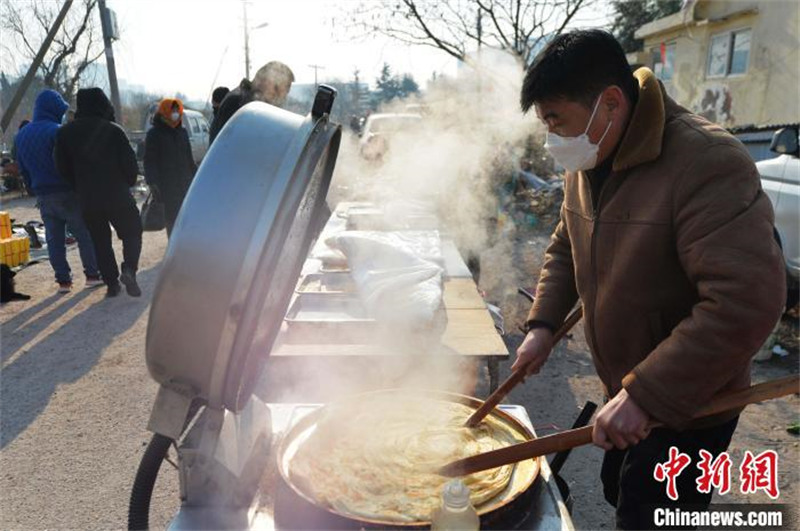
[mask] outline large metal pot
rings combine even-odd
[[[311,113],[304,117],[258,101],[242,107],[222,129],[199,169],[178,216],[153,297],[148,325],[146,356],[149,373],[161,385],[148,429],[174,439],[178,438],[192,401],[201,401],[212,408],[240,412],[247,404],[281,325],[305,257],[326,210],[325,198],[332,176],[341,137],[341,128],[327,119],[335,91],[321,85]]]
[[[356,523],[358,527],[403,528],[421,528],[430,526],[430,521],[401,522],[390,519],[369,519],[356,515],[343,512],[317,499],[302,483],[293,479],[291,464],[293,458],[327,413],[328,405],[320,408],[302,418],[288,430],[278,446],[277,454],[277,466],[283,480],[296,495],[327,514],[324,525],[328,529],[339,529],[351,527]],[[504,512],[508,510],[515,510],[515,502],[523,499],[539,473],[539,459],[523,461],[517,464],[508,485],[502,492],[476,508],[482,522],[481,528],[493,528],[492,522],[502,521]],[[358,395],[365,400],[396,394],[399,402],[412,396],[417,399],[423,397],[438,401],[456,402],[476,409],[482,404],[481,400],[462,395],[444,392],[414,390],[413,395],[408,390],[385,390]],[[534,436],[525,426],[511,416],[495,408],[491,415],[527,441]]]

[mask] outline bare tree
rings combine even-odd
[[[87,67],[96,61],[103,53],[102,35],[98,24],[99,18],[96,10],[97,0],[82,0],[72,7],[48,51],[39,69],[39,73],[45,86],[57,90],[69,101],[73,99],[81,78]],[[38,51],[61,6],[56,2],[44,0],[7,0],[2,3],[0,27],[6,36],[3,40],[4,53],[10,53],[22,63],[30,63]]]
[[[513,55],[522,66],[529,64],[547,37],[561,33],[575,18],[579,11],[595,0],[366,0],[347,15],[346,26],[362,35],[379,33],[405,43],[434,47],[461,61],[469,62],[468,53],[482,45],[504,50]]]

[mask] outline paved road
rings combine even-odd
[[[166,244],[165,234],[146,233],[139,280],[145,295],[138,300],[123,294],[115,299],[104,299],[105,288],[84,291],[80,262],[76,248],[67,253],[76,281],[73,293],[58,296],[49,263],[33,264],[16,275],[17,291],[32,295],[31,301],[8,303],[0,308],[2,340],[2,368],[0,375],[0,529],[119,529],[127,526],[127,501],[135,472],[149,436],[145,426],[157,387],[146,371],[143,352],[149,300]],[[176,506],[177,474],[163,474],[156,493],[154,522],[163,525]],[[32,199],[14,200],[2,205],[19,221],[39,219]],[[120,257],[119,242],[115,242]]]

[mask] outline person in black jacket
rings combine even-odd
[[[153,119],[153,126],[146,135],[144,160],[145,178],[156,199],[163,202],[165,213],[167,234],[170,235],[181,206],[197,168],[192,156],[191,147],[187,131],[182,125],[183,105],[179,99],[163,99],[159,104],[158,109]]]
[[[209,134],[211,144],[223,127],[236,111],[244,105],[253,101],[262,101],[275,106],[282,106],[285,102],[294,79],[294,74],[288,66],[278,61],[272,61],[261,67],[257,72],[253,80],[243,79],[238,87],[231,91],[226,95],[214,117]]]
[[[220,86],[213,89],[211,101],[213,116],[216,117],[218,113],[220,105],[224,99],[230,91],[226,86]]]
[[[212,119],[212,123],[219,113],[219,109],[222,103],[227,95],[230,91],[227,87],[223,86],[219,86],[213,90],[211,99],[212,111],[213,115]],[[209,127],[209,146],[213,140],[211,129]]]
[[[56,137],[54,158],[60,174],[75,187],[83,215],[95,247],[99,269],[107,288],[107,297],[119,295],[121,280],[130,296],[139,297],[141,293],[136,278],[142,243],[142,227],[138,209],[129,189],[137,180],[138,166],[134,152],[123,129],[115,123],[113,106],[100,88],[80,89],[77,94],[77,110],[75,120],[61,127]],[[123,244],[123,261],[120,275],[112,246],[111,224]]]

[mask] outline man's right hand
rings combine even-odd
[[[547,327],[540,327],[532,330],[527,334],[522,344],[517,350],[517,358],[511,368],[512,372],[527,365],[526,376],[538,373],[550,354],[553,346],[553,334]]]

